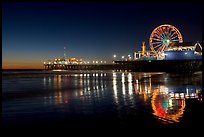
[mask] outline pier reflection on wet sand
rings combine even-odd
[[[199,127],[196,123],[201,119],[199,109],[202,104],[202,77],[202,72],[189,75],[184,75],[160,72],[149,73],[102,71],[88,71],[76,72],[78,71],[70,73],[60,73],[56,72],[51,74],[46,74],[29,76],[21,75],[22,76],[3,77],[3,122],[5,127],[38,127],[42,126],[50,128],[68,126],[82,128],[95,128],[99,127],[108,128],[124,128],[145,127],[149,128],[162,127]]]

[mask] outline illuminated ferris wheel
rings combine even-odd
[[[173,42],[177,42],[182,43],[183,41],[182,36],[178,29],[177,28],[173,26],[168,24],[164,24],[159,26],[153,30],[150,36],[149,43],[151,50],[157,55],[158,55],[164,51],[168,46],[169,44]]]

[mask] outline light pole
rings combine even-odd
[[[115,63],[116,58],[116,54],[114,54],[113,57],[113,63]]]
[[[131,60],[131,55],[129,53],[128,58],[128,60]]]

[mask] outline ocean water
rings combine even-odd
[[[57,128],[61,127],[66,128],[139,128],[148,128],[152,129],[159,128],[200,128],[199,123],[203,122],[202,80],[202,72],[196,72],[189,74],[170,73],[160,72],[126,72],[104,71],[2,71],[2,115],[3,127],[8,129],[11,128],[46,128]]]

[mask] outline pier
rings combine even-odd
[[[110,70],[114,69],[115,64],[74,64],[62,65],[56,64],[58,65],[49,64],[45,64],[44,66],[46,70]]]
[[[202,67],[202,60],[140,60],[136,61],[116,61],[115,64],[114,69],[117,71],[124,70],[140,72],[187,72],[196,71],[200,71]]]
[[[183,72],[198,71],[202,70],[202,60],[137,60],[133,61],[114,61],[114,63],[110,64],[70,64],[66,65],[56,64],[44,64],[44,68],[47,70],[106,70],[125,71],[145,72],[160,72],[158,71],[167,72]]]

